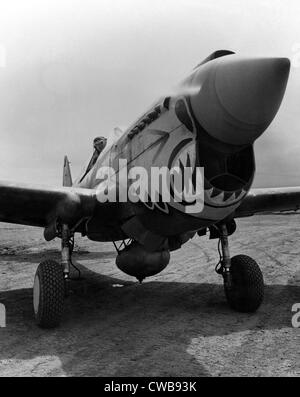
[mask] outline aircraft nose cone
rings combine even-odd
[[[236,59],[233,55],[215,64],[208,77],[201,86],[199,94],[191,99],[193,110],[200,123],[206,130],[210,134],[219,140],[228,143],[238,145],[253,143],[268,127],[278,112],[286,89],[290,67],[290,61],[286,58]]]
[[[282,100],[285,91],[290,64],[288,59],[282,58],[276,59],[261,59],[249,60],[237,62],[233,65],[225,64],[217,69],[215,84],[216,92],[221,104],[231,116],[242,123],[257,125],[269,123],[272,121],[278,110]]]

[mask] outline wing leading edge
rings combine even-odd
[[[58,218],[63,223],[74,225],[82,219],[87,218],[92,216],[97,202],[95,190],[68,187],[54,188],[36,185],[18,184],[0,181],[0,222],[4,222],[21,224],[33,226],[46,227]],[[234,214],[235,218],[251,216],[257,214],[265,214],[273,212],[295,211],[300,210],[300,187],[295,187],[291,188],[282,188],[252,189]]]
[[[58,219],[65,223],[74,225],[81,219],[92,215],[96,202],[96,193],[92,190],[68,187],[54,188],[5,182],[0,182],[0,221],[34,226],[46,227],[55,220]]]
[[[242,203],[240,207],[236,210],[235,217],[244,217],[251,216],[257,214],[264,214],[274,212],[296,211],[300,209],[300,187],[295,187],[291,188],[279,188],[257,189],[252,189]]]

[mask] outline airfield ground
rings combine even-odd
[[[59,259],[59,241],[47,243],[42,239],[42,230],[28,227],[0,224],[0,302],[5,304],[7,312],[7,328],[0,328],[0,376],[233,376],[300,376],[300,328],[296,329],[291,326],[291,309],[293,304],[300,301],[300,215],[282,215],[250,218],[238,221],[238,230],[231,240],[231,251],[233,255],[243,253],[254,257],[260,264],[264,273],[266,285],[265,301],[260,310],[253,315],[235,313],[228,308],[223,291],[222,281],[213,270],[218,258],[215,241],[210,241],[206,238],[195,238],[179,251],[173,253],[169,267],[161,274],[148,280],[142,285],[118,271],[114,264],[115,254],[112,244],[94,243],[82,238],[77,238],[74,259],[83,272],[84,282],[73,282],[71,295],[66,302],[63,322],[57,330],[40,330],[33,321],[32,308],[32,284],[35,271],[39,262],[46,258]]]

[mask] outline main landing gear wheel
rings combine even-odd
[[[222,275],[224,280],[225,295],[231,308],[237,311],[245,313],[253,313],[259,308],[263,300],[264,294],[264,282],[262,273],[257,263],[250,257],[243,255],[236,256],[231,259],[229,250],[228,231],[226,224],[221,224],[219,230],[220,241],[222,249],[222,254],[219,248],[220,257],[220,261],[216,268],[217,273]]]
[[[243,255],[239,255],[232,258],[231,261],[230,271],[231,277],[230,283],[224,283],[225,293],[228,302],[231,308],[237,311],[245,313],[253,313],[259,308],[263,300],[264,294],[264,284],[263,275],[257,263],[250,257]]]
[[[33,304],[36,323],[43,328],[53,328],[59,325],[63,311],[65,292],[65,281],[62,266],[58,263],[52,260],[46,260],[39,265],[35,276],[33,290]]]
[[[59,227],[57,236],[61,238],[61,262],[60,264],[52,260],[46,260],[39,265],[35,276],[33,290],[33,303],[35,318],[38,325],[43,328],[54,328],[60,324],[64,306],[64,300],[67,295],[68,283],[70,273],[71,257],[74,245],[74,234],[69,228],[68,224],[61,224]]]

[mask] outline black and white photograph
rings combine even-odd
[[[142,392],[200,392],[202,378],[300,378],[300,2],[294,0],[0,0],[0,378],[25,378],[98,377],[98,392],[121,392],[132,395]]]

